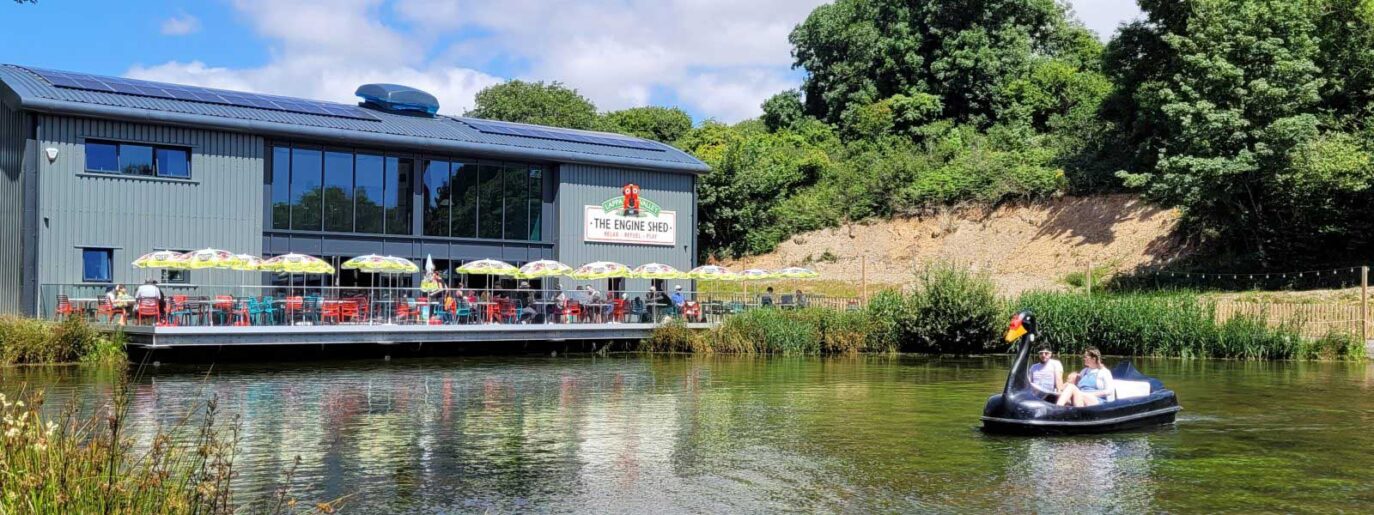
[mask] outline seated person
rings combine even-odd
[[[1039,350],[1039,361],[1031,366],[1029,370],[1029,380],[1032,387],[1043,397],[1057,394],[1063,387],[1064,383],[1063,376],[1063,368],[1061,362],[1052,358],[1053,354],[1049,345],[1042,345]]]
[[[1084,362],[1086,367],[1074,377],[1072,375],[1069,383],[1064,384],[1056,404],[1060,406],[1066,406],[1071,404],[1075,407],[1081,407],[1094,406],[1100,404],[1110,397],[1113,390],[1112,377],[1110,370],[1103,364],[1100,351],[1095,347],[1089,346],[1084,352]]]

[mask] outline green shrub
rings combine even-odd
[[[917,288],[907,303],[914,316],[904,317],[905,331],[910,338],[904,339],[903,350],[943,354],[968,354],[984,352],[995,339],[1002,316],[1002,307],[996,296],[994,285],[988,278],[948,264],[937,264],[926,268],[919,273]]]
[[[1299,357],[1306,359],[1320,359],[1329,360],[1348,359],[1359,360],[1365,358],[1365,345],[1359,338],[1352,334],[1338,331],[1330,331],[1321,338],[1304,343],[1299,352]]]
[[[109,336],[103,335],[82,318],[72,317],[58,323],[18,317],[0,317],[0,364],[25,364],[106,361],[122,361],[125,357],[122,335]]]
[[[872,351],[881,352],[896,352],[902,350],[902,344],[906,329],[909,324],[908,319],[914,315],[908,304],[908,298],[896,290],[883,290],[870,298],[869,304],[863,312],[869,323],[869,330],[867,340],[867,348]]]
[[[653,352],[699,352],[700,339],[692,329],[687,328],[685,324],[677,320],[661,325],[655,328],[650,337],[641,343],[641,350]]]

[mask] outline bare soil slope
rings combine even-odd
[[[869,222],[797,235],[770,254],[746,258],[726,264],[734,268],[774,268],[798,265],[813,267],[826,279],[858,283],[861,276],[861,258],[867,258],[867,279],[869,284],[905,285],[911,281],[914,269],[922,264],[938,261],[959,263],[990,274],[1003,294],[1012,295],[1028,289],[1066,289],[1065,277],[1072,272],[1083,272],[1089,267],[1117,272],[1174,260],[1189,251],[1173,234],[1179,218],[1177,211],[1152,206],[1129,194],[1083,197],[1069,197],[1026,204],[1006,205],[993,209],[956,209],[930,216]]]

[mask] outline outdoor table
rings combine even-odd
[[[484,316],[489,324],[495,323],[495,318],[499,317],[499,313],[494,312],[492,308],[498,304],[496,301],[478,301],[469,303],[478,307],[479,313]]]
[[[83,317],[94,314],[98,305],[100,298],[69,298],[68,300],[74,310],[79,310]]]
[[[557,317],[558,312],[557,307],[558,301],[554,300],[540,300],[533,303],[541,307],[538,312],[543,315],[545,323],[550,323],[550,315]]]
[[[587,318],[600,318],[606,316],[605,307],[612,305],[608,302],[587,302],[582,303],[583,309],[582,314]]]

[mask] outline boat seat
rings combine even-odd
[[[1119,380],[1114,380],[1113,382],[1115,389],[1115,400],[1122,400],[1148,396],[1151,391],[1151,386],[1149,382],[1145,381]]]

